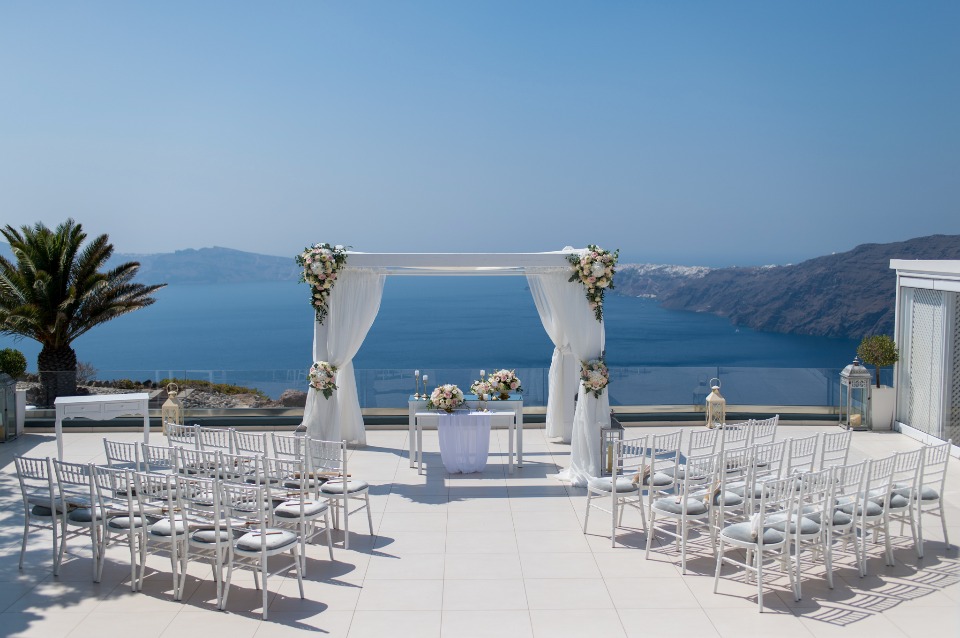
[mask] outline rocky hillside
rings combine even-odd
[[[144,254],[116,254],[112,261],[118,263],[137,260],[142,265],[137,280],[148,283],[162,282],[179,284],[190,283],[230,283],[276,281],[296,281],[301,271],[293,257],[281,257],[258,254],[220,247],[178,250],[172,253]]]
[[[894,243],[861,245],[848,252],[815,258],[796,265],[715,269],[682,277],[660,278],[656,281],[656,296],[665,308],[711,313],[730,318],[733,324],[763,331],[860,339],[867,334],[893,334],[896,272],[889,268],[890,259],[960,259],[960,236],[935,235]],[[639,277],[629,268],[624,268],[625,278],[616,282],[619,294],[650,294],[650,288],[637,288],[632,283]]]

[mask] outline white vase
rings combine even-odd
[[[870,396],[870,410],[871,428],[875,431],[888,431],[892,429],[896,399],[896,389],[888,386],[883,386],[879,388],[872,386]]]

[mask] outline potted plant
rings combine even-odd
[[[876,383],[870,394],[870,415],[872,428],[876,430],[888,430],[892,428],[896,397],[896,392],[894,388],[880,385],[880,368],[894,365],[899,359],[899,351],[893,339],[887,335],[871,335],[863,338],[857,350],[858,357],[866,364],[874,366]]]
[[[16,390],[16,381],[25,375],[27,364],[24,355],[18,350],[10,348],[0,349],[0,390],[8,397],[7,401],[12,400],[12,406],[7,402],[7,410],[11,409],[14,416],[15,430],[11,428],[6,423],[0,430],[0,440],[8,440],[22,433],[25,415],[26,403],[26,390]]]

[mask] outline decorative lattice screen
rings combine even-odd
[[[938,437],[941,436],[941,423],[943,376],[943,365],[942,352],[944,321],[943,292],[924,289],[914,289],[911,313],[910,358],[910,390],[909,425],[917,429]]]
[[[944,438],[960,441],[960,294],[952,292],[954,310],[953,314],[951,359],[950,364],[948,392],[949,396],[948,414],[946,420]]]

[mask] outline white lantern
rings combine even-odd
[[[855,356],[854,361],[843,369],[840,374],[840,426],[851,430],[866,430],[870,428],[868,406],[871,387],[871,374]]]
[[[168,397],[161,408],[161,414],[162,430],[166,435],[167,429],[167,424],[172,424],[183,425],[183,410],[178,395],[179,389],[176,383],[169,383],[166,387]]]
[[[711,390],[705,401],[706,421],[706,427],[712,429],[718,427],[722,427],[726,419],[725,411],[726,403],[725,399],[720,394],[720,381],[717,377],[710,380]]]

